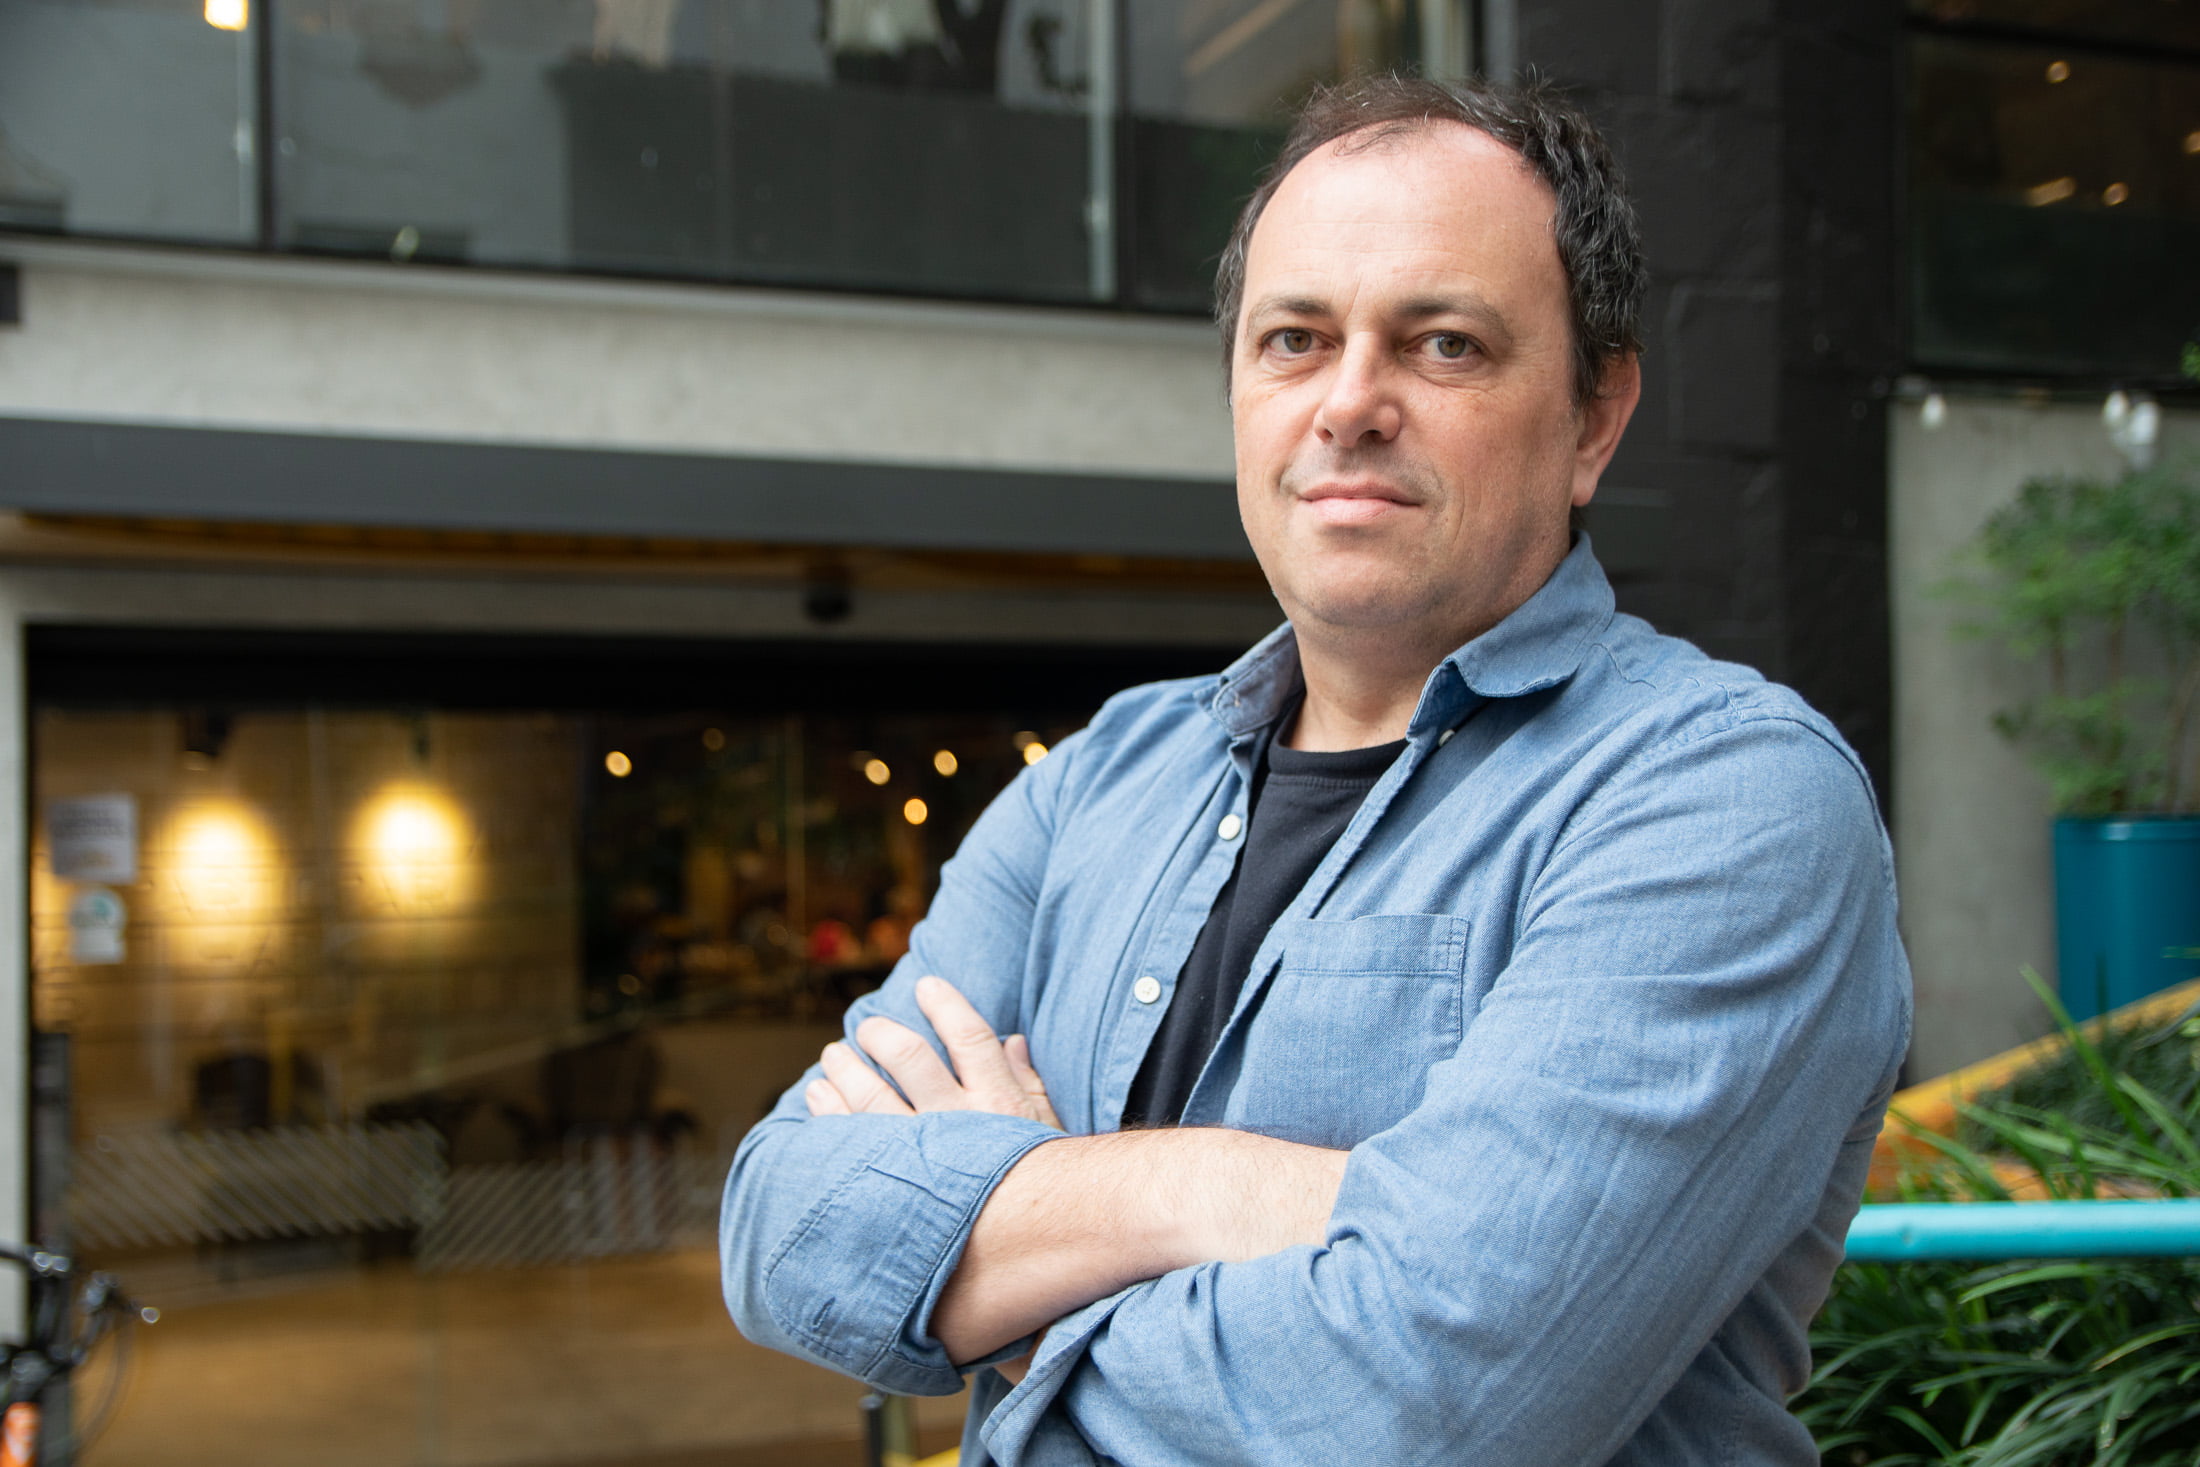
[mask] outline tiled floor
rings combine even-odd
[[[715,1255],[703,1249],[582,1266],[423,1276],[403,1261],[365,1268],[296,1289],[169,1304],[159,1325],[139,1330],[122,1409],[83,1459],[88,1467],[588,1467],[819,1467],[860,1462],[859,1384],[748,1344],[734,1331],[719,1302]],[[953,1444],[963,1403],[959,1398],[918,1403],[926,1450]]]

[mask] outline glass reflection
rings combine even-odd
[[[1074,299],[1088,294],[1097,227],[1091,197],[1089,0],[822,0],[814,6],[746,0],[608,0],[550,5],[536,0],[300,0],[281,9],[284,238],[299,248],[422,259],[561,266],[969,294]]]
[[[2052,44],[1920,34],[1911,46],[1911,268],[1917,356],[1930,365],[2064,372],[2090,370],[2175,378],[2182,343],[2200,333],[2200,278],[2189,266],[2200,254],[2200,169],[2184,140],[2200,121],[2200,65],[2178,60],[2151,61]]]
[[[715,1200],[733,1145],[836,1030],[839,1012],[904,955],[948,853],[993,795],[1066,727],[997,715],[757,716],[298,710],[70,709],[37,712],[32,897],[35,1024],[73,1066],[64,1157],[69,1241],[165,1312],[143,1339],[123,1412],[85,1460],[183,1466],[204,1447],[237,1464],[629,1462],[642,1416],[665,1454],[850,1437],[858,1391],[843,1379],[745,1345],[716,1303]],[[953,1439],[952,1401],[927,1407],[933,1448]]]
[[[232,9],[195,0],[0,0],[0,228],[50,230],[216,243],[250,242],[256,235],[254,37]]]

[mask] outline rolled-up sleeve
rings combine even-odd
[[[1050,1332],[1031,1372],[984,1423],[986,1448],[1005,1467],[1110,1461],[1192,1464],[1478,1461],[1568,1467],[1610,1461],[1785,1254],[1812,1260],[1797,1276],[1823,1281],[1855,1199],[1828,1185],[1893,1078],[1907,1034],[1907,972],[1895,934],[1891,869],[1867,787],[1850,759],[1804,725],[1767,718],[1653,746],[1581,809],[1524,895],[1512,950],[1455,1053],[1431,1067],[1419,1106],[1353,1150],[1324,1245],[1173,1272],[1072,1315]],[[1791,1280],[1774,1339],[1796,1336],[1817,1301]]]
[[[961,1388],[962,1378],[928,1331],[931,1310],[958,1261],[970,1227],[1001,1176],[1030,1148],[1060,1133],[1034,1122],[977,1112],[810,1117],[801,1092],[822,1070],[813,1064],[741,1143],[727,1181],[719,1221],[724,1298],[736,1324],[751,1339],[902,1394],[949,1394]],[[1072,777],[1083,735],[1074,735],[1018,777],[986,811],[942,873],[941,889],[904,958],[881,989],[850,1006],[845,1033],[873,1014],[884,1014],[931,1035],[912,995],[916,979],[929,973],[946,977],[1004,1034],[1022,1028],[1033,908],[1042,883],[1063,783]]]

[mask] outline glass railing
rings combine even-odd
[[[0,228],[391,259],[1024,301],[1203,310],[1215,260],[1291,106],[1313,85],[1355,70],[1417,65],[1463,71],[1472,1],[1382,7],[1348,0],[1215,0],[1192,7],[1138,0],[335,0],[0,0]]]

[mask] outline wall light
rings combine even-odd
[[[206,23],[214,28],[226,31],[237,32],[247,29],[249,24],[249,0],[205,0],[203,12]]]
[[[376,895],[402,913],[447,910],[470,899],[479,873],[470,855],[471,839],[465,814],[445,792],[428,785],[409,783],[388,786],[362,807],[353,827],[353,848]]]
[[[281,909],[288,882],[281,852],[265,820],[253,806],[225,796],[182,805],[165,824],[147,852],[147,873],[154,881],[153,906],[165,931],[164,946],[174,961],[191,968],[240,970],[267,956],[286,930]]]

